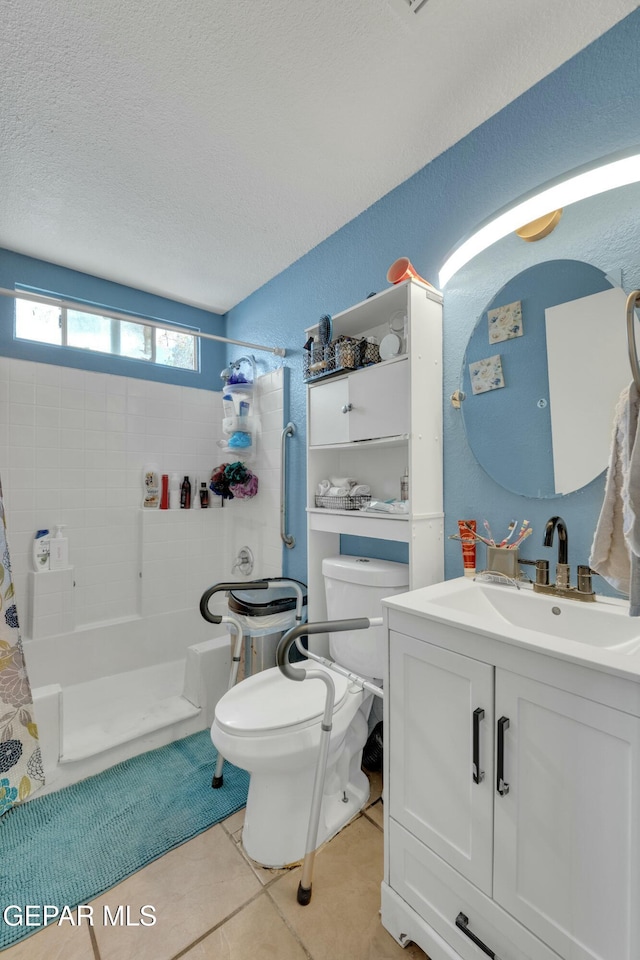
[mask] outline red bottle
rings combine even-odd
[[[161,482],[161,494],[160,509],[169,509],[169,476],[165,474],[166,475],[162,475]]]

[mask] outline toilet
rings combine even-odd
[[[228,691],[217,703],[211,733],[212,742],[226,760],[251,773],[242,840],[245,851],[255,861],[269,867],[283,867],[300,861],[304,856],[327,686],[320,680],[290,681],[275,667],[249,677]],[[367,721],[373,695],[320,664],[313,663],[313,668],[329,672],[336,686],[333,722],[318,835],[318,846],[336,834],[365,804],[369,795],[369,782],[361,767],[361,758],[368,731]],[[328,619],[382,616],[381,599],[408,590],[408,564],[357,557],[341,556],[325,559],[322,563]],[[329,634],[331,658],[342,666],[363,677],[380,680],[386,672],[386,640],[383,626]]]

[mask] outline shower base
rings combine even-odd
[[[83,760],[158,730],[198,717],[203,711],[183,696],[185,660],[176,660],[71,686],[64,690],[60,763],[71,763]]]
[[[47,785],[35,795],[51,792],[100,772],[117,763],[187,736],[211,725],[216,704],[227,688],[229,668],[229,642],[227,636],[189,646],[183,659],[163,662],[66,686],[55,684],[33,688],[34,711],[38,725]]]

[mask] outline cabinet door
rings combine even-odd
[[[349,417],[349,439],[354,441],[402,435],[409,433],[409,365],[407,359],[386,365],[369,367],[348,377],[350,410]]]
[[[389,813],[393,818],[487,894],[491,894],[492,876],[493,730],[493,667],[408,636],[390,632],[389,722],[390,746]],[[478,769],[474,772],[474,738],[477,742]]]
[[[348,378],[345,377],[309,387],[309,446],[347,442],[349,438],[348,385]]]
[[[504,730],[504,779],[508,784],[508,793],[495,796],[495,822],[494,899],[567,960],[639,960],[638,918],[640,857],[638,801],[640,748],[640,719],[538,682],[496,670],[496,719],[508,718],[508,728]]]

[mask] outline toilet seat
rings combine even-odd
[[[218,702],[215,709],[215,724],[226,733],[240,737],[248,737],[286,729],[291,732],[313,725],[319,721],[324,712],[327,688],[323,682],[317,679],[311,679],[300,682],[291,681],[282,674],[278,667],[273,667],[248,678],[228,691]],[[316,663],[309,663],[314,668],[330,674],[335,686],[334,716],[344,703],[352,684],[348,679]],[[360,691],[359,686],[352,689]]]

